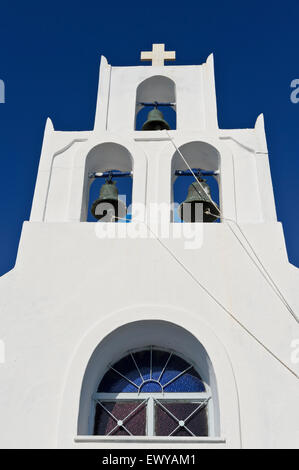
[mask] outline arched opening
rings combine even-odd
[[[133,161],[132,157],[126,148],[121,145],[114,143],[105,143],[95,146],[89,153],[86,160],[86,176],[87,182],[85,186],[86,199],[85,212],[85,220],[89,222],[94,222],[98,221],[103,222],[112,221],[121,222],[129,222],[131,218],[132,192],[133,182]]]
[[[218,151],[212,146],[204,142],[195,142],[185,144],[179,148],[180,152],[176,151],[172,158],[171,173],[171,185],[173,209],[172,210],[172,221],[180,223],[185,222],[219,222],[219,209],[221,205],[220,196],[220,175],[219,171],[220,165],[220,160]],[[199,185],[184,160],[185,159],[199,180],[201,184]],[[180,153],[183,155],[183,159]]]
[[[135,130],[157,130],[165,128],[176,129],[176,89],[174,81],[167,77],[158,75],[149,78],[145,80],[137,86],[135,113],[135,122],[134,126]],[[161,126],[158,125],[156,129],[154,124],[155,118],[161,121]],[[155,110],[159,112],[155,116]],[[147,123],[143,129],[143,125],[147,122]],[[161,112],[163,116],[159,115]]]
[[[141,321],[123,326],[110,335],[95,350],[89,362],[84,378],[81,393],[78,426],[78,434],[109,436],[179,436],[186,437],[219,435],[219,419],[216,381],[210,360],[203,346],[187,331],[173,324],[161,321]]]

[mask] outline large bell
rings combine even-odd
[[[180,218],[185,222],[213,222],[219,218],[220,213],[217,205],[212,204],[210,194],[210,189],[209,185],[204,181],[206,180],[201,179],[200,184],[196,181],[191,184],[188,189],[188,194],[186,200],[179,206],[178,211]]]
[[[159,109],[155,108],[148,113],[147,121],[143,124],[142,129],[148,131],[163,130],[165,129],[170,130],[170,126],[169,125],[163,118],[163,114]]]
[[[126,218],[127,209],[125,205],[118,197],[118,190],[114,181],[108,180],[101,186],[100,193],[98,200],[94,201],[91,207],[91,212],[96,219],[101,220],[105,222],[117,222],[121,219]]]

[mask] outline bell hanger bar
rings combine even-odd
[[[192,172],[189,170],[176,170],[175,173],[176,176],[193,176],[193,173],[198,176],[214,176],[219,174],[219,172],[218,170],[214,171],[205,171],[198,168],[194,168],[193,170],[192,168]]]
[[[175,106],[176,104],[177,103],[165,102],[159,102],[156,101],[152,102],[138,102],[137,104],[144,106],[152,106],[156,108],[159,106]]]
[[[111,180],[114,177],[129,177],[133,175],[133,171],[127,172],[123,172],[115,170],[108,170],[110,171],[100,172],[89,173],[89,178],[106,178]]]

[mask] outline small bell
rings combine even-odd
[[[126,218],[127,209],[125,205],[118,197],[118,190],[115,182],[110,179],[105,181],[100,190],[100,194],[98,199],[94,201],[91,207],[91,212],[96,219],[101,220],[105,222],[117,222],[121,219]]]
[[[203,179],[199,179],[201,185],[196,181],[191,184],[188,189],[188,194],[186,200],[179,206],[178,211],[180,218],[185,222],[213,222],[219,218],[220,213],[217,205],[211,201],[210,192],[210,188],[208,184]]]
[[[155,108],[151,110],[148,114],[147,121],[143,124],[142,129],[143,130],[148,131],[163,130],[165,129],[170,130],[170,126],[169,125],[163,118],[163,114],[160,110],[155,107]]]

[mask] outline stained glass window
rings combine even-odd
[[[155,425],[156,435],[165,436],[208,436],[207,417],[207,412],[206,401],[198,402],[167,402],[154,399],[155,405]]]
[[[209,435],[209,413],[211,409],[211,397],[208,386],[204,382],[192,364],[173,352],[150,347],[146,349],[131,352],[110,367],[103,377],[93,398],[93,409],[94,417],[93,434],[111,436],[154,436],[177,436],[192,437]]]
[[[146,409],[145,405],[145,401],[128,401],[102,402],[98,401],[96,405],[96,409],[94,429],[94,434],[99,435],[145,435],[146,416],[145,413]]]

